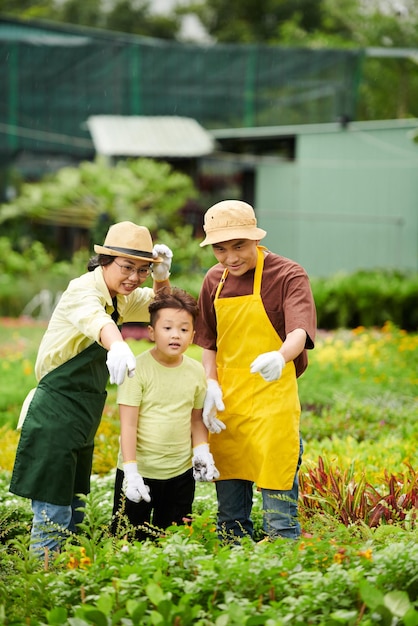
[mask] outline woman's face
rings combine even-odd
[[[103,266],[103,275],[111,297],[118,295],[116,294],[127,295],[133,292],[136,288],[144,283],[151,273],[151,266],[149,262],[145,261],[136,261],[122,257],[115,257],[114,261],[107,265]]]

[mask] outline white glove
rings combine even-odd
[[[275,351],[260,354],[252,363],[250,367],[250,373],[259,373],[267,382],[271,382],[277,380],[281,377],[282,371],[286,363],[281,353],[277,351]]]
[[[137,463],[133,462],[125,463],[123,465],[125,475],[122,488],[125,495],[131,501],[137,503],[143,500],[150,503],[151,499],[149,494],[150,490],[148,486],[144,482],[142,477],[138,472]]]
[[[128,345],[128,344],[123,341],[115,341],[110,347],[107,355],[107,359],[106,363],[110,374],[110,383],[115,383],[119,385],[124,381],[126,372],[128,369],[128,375],[130,378],[134,376],[136,367],[136,359]]]
[[[172,260],[173,254],[170,248],[163,244],[156,244],[153,248],[153,258],[159,257],[163,259],[161,263],[152,263],[152,273],[151,275],[153,279],[158,282],[164,281],[168,279],[170,275],[170,271]]]
[[[203,413],[203,421],[209,432],[217,434],[226,428],[226,425],[216,417],[217,411],[223,411],[225,408],[223,401],[222,391],[217,381],[213,379],[208,379],[207,384],[208,382],[207,390],[204,402]]]
[[[193,456],[192,460],[193,470],[193,475],[195,480],[201,482],[209,482],[215,479],[219,478],[220,474],[215,465],[213,457],[209,449],[209,444],[204,443],[193,448]]]

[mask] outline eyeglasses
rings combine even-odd
[[[122,275],[129,276],[133,274],[133,273],[138,274],[141,278],[150,276],[152,270],[151,266],[138,268],[132,265],[123,265],[119,263],[115,260],[114,263],[120,267]]]

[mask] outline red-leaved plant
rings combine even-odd
[[[318,465],[300,473],[299,477],[301,508],[305,517],[310,517],[319,512],[330,514],[347,526],[357,523],[361,521],[371,527],[375,527],[382,523],[401,523],[405,525],[407,520],[410,529],[415,527],[417,514],[418,500],[418,474],[409,463],[405,463],[407,468],[405,472],[397,475],[390,474],[385,470],[383,484],[377,489],[367,481],[364,472],[357,482],[355,478],[354,464],[343,471],[318,457]]]

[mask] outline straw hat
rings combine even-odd
[[[94,245],[94,251],[98,254],[103,254],[118,257],[123,257],[136,260],[143,260],[155,263],[159,263],[163,260],[159,257],[153,258],[153,242],[149,230],[145,227],[139,226],[129,221],[125,221],[112,225],[109,229],[103,246],[99,245]]]
[[[252,206],[244,202],[237,200],[226,200],[218,203],[209,208],[205,215],[203,227],[207,237],[200,244],[201,247],[211,244],[219,243],[235,239],[240,239],[259,240],[265,237],[266,231],[257,227],[257,221]]]

